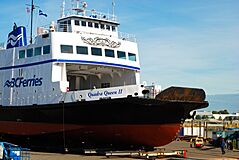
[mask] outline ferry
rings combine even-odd
[[[137,43],[135,35],[122,33],[118,29],[119,23],[114,13],[107,14],[88,9],[87,3],[76,0],[70,13],[65,11],[65,1],[63,0],[61,17],[47,26],[37,28],[37,33],[34,40],[31,36],[28,44],[26,28],[22,26],[14,26],[12,31],[8,35],[7,47],[0,49],[0,139],[14,143],[44,146],[60,146],[64,148],[71,148],[83,146],[89,144],[123,146],[136,146],[157,147],[170,143],[175,137],[185,119],[193,117],[190,112],[197,109],[208,107],[204,90],[199,88],[188,88],[171,86],[163,91],[159,85],[147,86],[140,81],[141,68]],[[35,10],[34,3],[31,4],[31,12]]]

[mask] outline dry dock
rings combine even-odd
[[[226,150],[226,154],[222,155],[221,152],[220,148],[214,148],[210,146],[206,146],[201,149],[194,148],[190,148],[190,146],[188,142],[181,142],[175,141],[161,148],[165,148],[166,151],[182,149],[186,149],[187,151],[186,157],[189,159],[196,159],[198,160],[203,159],[201,160],[208,159],[225,159],[229,160],[230,159],[239,159],[239,153],[238,149],[237,151]],[[121,157],[115,156],[108,158],[105,156],[89,156],[83,155],[69,154],[49,153],[35,152],[31,152],[31,160],[80,160],[100,160],[105,159],[130,160],[138,159],[136,158]],[[167,159],[167,157],[165,157],[161,159]]]

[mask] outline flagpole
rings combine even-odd
[[[31,9],[31,24],[30,37],[30,44],[32,44],[32,34],[33,30],[32,32],[33,28],[33,13],[34,9],[35,9],[33,0],[32,0]]]

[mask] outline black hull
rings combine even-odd
[[[43,105],[38,105],[15,107],[0,107],[0,134],[2,138],[18,144],[27,143],[32,145],[47,146],[51,146],[77,147],[83,144],[113,144],[125,146],[128,145],[140,145],[153,147],[167,144],[175,137],[185,119],[189,117],[190,111],[198,109],[208,107],[208,102],[204,101],[205,95],[203,90],[178,88],[172,87],[162,92],[154,99],[148,99],[135,97],[112,99],[105,99],[94,101],[82,101],[70,103],[59,102],[59,104]]]
[[[39,106],[37,105],[21,107],[1,107],[0,113],[2,121],[11,121],[22,122],[49,123],[54,124],[63,123],[63,119],[66,124],[160,124],[180,122],[182,118],[184,119],[188,117],[189,112],[196,109],[202,108],[207,105],[204,103],[193,102],[173,101],[162,101],[150,99],[134,98],[121,98],[119,99],[105,99],[94,101],[85,101],[69,103],[65,103],[42,105]]]

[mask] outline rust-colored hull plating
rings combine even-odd
[[[88,133],[90,139],[94,139],[94,141],[98,141],[100,143],[106,142],[111,143],[126,145],[140,145],[152,147],[156,147],[168,144],[169,143],[174,139],[180,128],[180,124],[166,124],[162,125],[115,125],[93,126],[89,126],[80,130],[73,132],[69,132],[69,137],[75,137],[75,135],[83,135],[82,131],[91,131]]]
[[[89,143],[97,143],[101,144],[103,143],[107,144],[114,143],[120,145],[142,145],[151,147],[155,147],[164,145],[170,143],[175,137],[180,128],[180,124],[143,125],[67,125],[45,124],[26,123],[6,122],[0,122],[0,132],[6,133],[10,135],[27,136],[28,139],[32,137],[35,139],[38,138],[48,137],[50,135],[57,137],[62,137],[64,129],[65,133],[65,141],[70,143],[66,146],[74,146],[78,145],[73,142],[80,143],[86,142]],[[21,133],[21,135],[18,134]]]

